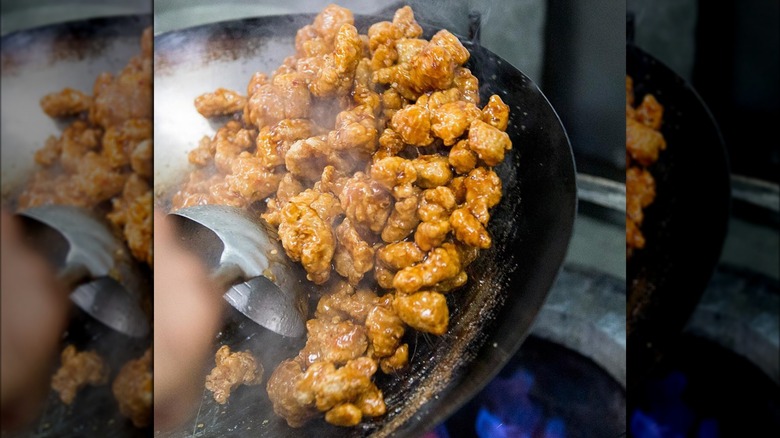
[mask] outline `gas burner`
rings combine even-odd
[[[514,437],[544,438],[609,437],[625,436],[626,427],[626,399],[624,388],[606,371],[593,361],[570,349],[532,335],[497,377],[443,425],[430,433],[430,438],[465,437],[493,438]]]
[[[637,438],[673,437],[693,436],[703,438],[727,436],[780,436],[780,389],[772,380],[750,361],[714,343],[694,336],[686,335],[664,358],[652,375],[639,390],[629,398],[630,424],[629,436]]]

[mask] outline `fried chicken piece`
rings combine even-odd
[[[111,166],[117,168],[130,164],[133,157],[141,144],[149,145],[149,141],[152,137],[152,124],[150,119],[129,119],[120,124],[109,127],[105,132],[102,138],[103,154],[108,160]],[[143,163],[137,163],[138,166],[144,169],[147,175],[151,175],[151,170],[146,168],[147,161],[151,168],[151,151],[150,149]]]
[[[449,217],[456,205],[454,193],[448,188],[444,186],[440,186],[435,188],[423,191],[417,213],[418,218],[422,221],[418,226],[414,236],[414,240],[418,247],[424,251],[428,251],[435,247],[441,245],[451,229]]]
[[[190,163],[200,167],[206,166],[212,162],[215,154],[215,145],[209,136],[203,136],[199,142],[198,146],[188,152],[188,160]]]
[[[276,192],[280,181],[282,177],[281,173],[270,171],[265,167],[263,161],[247,152],[243,152],[231,162],[231,174],[225,177],[225,181],[230,191],[239,195],[245,200],[247,204],[258,201],[261,201]]]
[[[492,239],[483,225],[467,208],[460,208],[453,211],[450,222],[455,237],[460,241],[471,246],[483,249],[489,248],[492,244]]]
[[[422,155],[411,161],[417,171],[416,185],[422,188],[428,189],[447,185],[453,176],[449,163],[448,158],[445,156],[435,154],[431,155]]]
[[[318,136],[296,141],[292,144],[285,157],[285,165],[288,171],[301,180],[316,181],[321,176],[326,165],[334,163],[333,158],[333,152],[327,141],[326,136]]]
[[[92,104],[92,98],[88,95],[78,90],[67,87],[56,93],[50,93],[43,97],[40,102],[41,107],[48,116],[57,118],[75,115],[88,111]]]
[[[380,359],[380,369],[386,374],[394,374],[404,369],[408,365],[409,357],[409,349],[408,344],[400,345],[391,356]]]
[[[655,198],[655,181],[651,173],[647,170],[632,166],[627,169],[626,176],[626,207],[627,217],[631,219],[637,225],[641,225],[643,221],[643,209],[651,204]]]
[[[145,180],[136,174],[132,174],[125,184],[121,197],[116,197],[112,200],[113,208],[107,217],[117,228],[121,230],[134,257],[151,265],[153,261],[152,234],[152,193],[151,188]]]
[[[233,162],[240,154],[253,146],[254,142],[254,136],[252,131],[243,128],[239,122],[235,121],[230,121],[217,131],[212,141],[212,146],[214,149],[214,161],[218,170],[223,173],[227,174],[231,172]]]
[[[494,127],[505,132],[508,125],[509,112],[509,108],[498,95],[492,95],[489,100],[489,101],[482,110],[482,120]]]
[[[318,303],[315,317],[319,319],[350,319],[359,324],[364,324],[369,312],[373,309],[377,302],[377,296],[375,292],[370,289],[363,288],[355,291],[353,287],[345,282],[340,282],[345,286],[334,292],[328,293],[321,298]]]
[[[417,170],[412,161],[399,157],[391,156],[375,160],[369,171],[371,178],[383,185],[387,189],[391,190],[397,186],[414,183],[417,178]]]
[[[467,174],[477,166],[477,155],[473,152],[469,146],[468,140],[461,140],[451,148],[448,157],[448,161],[458,174]]]
[[[363,278],[364,274],[368,272],[373,268],[374,250],[366,241],[362,239],[348,217],[335,229],[337,244],[333,259],[335,271],[343,277],[347,278],[350,284],[356,285]]]
[[[469,54],[456,37],[446,30],[441,30],[431,38],[429,43],[415,54],[409,62],[380,69],[375,71],[373,77],[374,82],[390,85],[406,98],[410,100],[416,100],[419,95],[429,91],[447,89],[451,87],[455,79],[455,70],[469,59]]]
[[[420,262],[424,259],[425,254],[414,242],[404,241],[394,243],[390,243],[379,248],[376,252],[377,262],[395,271],[411,266],[416,263]]]
[[[352,24],[346,23],[339,28],[334,40],[333,52],[322,55],[298,59],[297,70],[304,74],[309,90],[313,96],[322,97],[327,97],[335,95],[345,95],[350,91],[362,52],[362,43],[355,28]]]
[[[153,171],[152,159],[153,155],[153,140],[150,138],[137,143],[130,156],[130,162],[132,171],[146,179],[151,179]]]
[[[339,365],[343,365],[349,361],[363,356],[368,346],[367,329],[362,325],[356,324],[349,320],[343,321],[330,321],[317,318],[307,321],[307,342],[300,355],[304,365],[309,366],[315,363],[324,361]]]
[[[66,172],[71,173],[78,173],[81,162],[85,154],[91,151],[98,151],[98,147],[100,146],[101,130],[92,128],[84,121],[78,120],[73,123],[64,129],[59,141],[60,158],[60,163]],[[102,153],[105,157],[105,152]]]
[[[392,206],[392,198],[389,192],[380,184],[362,172],[358,172],[346,181],[342,191],[338,196],[346,215],[356,227],[365,227],[375,233],[379,233],[383,228],[390,214]]]
[[[367,334],[373,348],[373,356],[376,358],[383,358],[393,355],[399,346],[405,331],[405,326],[403,322],[396,313],[392,306],[386,306],[376,305],[369,313],[366,319],[365,323]]]
[[[420,105],[409,105],[395,112],[389,125],[400,137],[405,143],[417,146],[427,146],[433,142],[433,138],[431,135],[431,114],[427,107]]]
[[[406,146],[403,140],[398,133],[389,128],[385,128],[379,138],[379,149],[374,154],[372,159],[377,160],[384,158],[394,156],[401,152]]]
[[[435,109],[431,112],[431,132],[437,137],[442,139],[447,146],[454,144],[457,138],[461,136],[469,127],[473,121],[482,118],[482,113],[474,104],[463,101],[456,101],[443,104]]]
[[[457,67],[455,70],[455,75],[453,81],[456,88],[460,91],[461,97],[465,101],[478,106],[480,102],[479,91],[479,81],[471,72],[468,68],[462,67]]]
[[[393,306],[402,321],[417,330],[438,335],[442,335],[446,332],[449,320],[449,313],[445,297],[441,294],[436,292],[419,292],[409,295],[401,294],[397,294],[393,302]]]
[[[299,404],[306,406],[314,405],[319,411],[327,411],[340,404],[356,401],[363,393],[376,390],[375,386],[370,380],[377,370],[377,362],[370,358],[363,356],[348,362],[343,366],[337,369],[332,362],[317,362],[313,364],[305,371],[303,376],[296,385],[296,398]]]
[[[410,186],[410,192],[404,196],[408,197],[399,199],[394,203],[393,208],[381,233],[381,237],[384,242],[390,243],[399,241],[404,239],[414,231],[420,222],[420,220],[417,215],[417,210],[421,192],[419,188]]]
[[[497,174],[492,170],[482,167],[478,167],[470,172],[463,183],[465,190],[465,202],[466,206],[471,212],[483,225],[487,225],[490,217],[489,213],[489,209],[498,204],[502,195],[502,186],[501,181]]]
[[[495,166],[502,162],[504,158],[505,151],[511,150],[512,144],[507,134],[495,127],[480,120],[475,120],[470,124],[468,139],[470,149],[474,151],[481,160],[485,162],[488,166]]]
[[[358,106],[350,110],[343,111],[337,116],[335,127],[328,135],[328,144],[335,150],[357,149],[369,154],[373,153],[378,147],[378,135],[372,110],[367,106]]]
[[[630,118],[626,120],[626,145],[627,151],[631,158],[644,166],[648,166],[657,161],[659,156],[660,151],[666,149],[666,143],[664,137],[660,132],[655,130],[636,120]]]
[[[119,406],[120,413],[131,420],[135,427],[142,428],[150,425],[152,413],[152,393],[153,379],[151,367],[152,353],[151,349],[147,349],[142,357],[128,361],[120,370],[112,385],[112,391]]]
[[[205,205],[209,204],[218,205],[225,205],[242,208],[248,205],[248,201],[237,193],[233,192],[229,189],[229,185],[225,181],[225,175],[219,174],[213,174],[207,170],[200,169],[190,174],[188,181],[176,192],[172,198],[172,210],[198,205]]]
[[[69,405],[73,402],[79,390],[87,385],[91,385],[95,386],[105,384],[108,380],[109,370],[103,359],[94,351],[87,351],[77,352],[76,347],[71,344],[64,349],[61,354],[61,365],[52,378],[51,388],[57,391],[62,402]]]
[[[213,92],[201,95],[195,99],[195,106],[197,111],[203,116],[208,118],[233,114],[243,111],[247,102],[247,98],[234,91],[223,88],[219,88]]]
[[[639,227],[630,217],[626,217],[626,239],[627,253],[630,255],[632,248],[641,249],[645,247],[646,240]]]
[[[244,112],[244,122],[258,128],[275,123],[285,119],[295,119],[308,118],[310,113],[311,97],[305,76],[300,73],[293,72],[276,75],[269,84],[260,85],[255,93],[250,96],[246,104]]]
[[[263,73],[258,71],[253,74],[247,86],[247,92],[246,96],[251,96],[257,92],[260,88],[260,87],[269,83],[269,79],[267,75]]]
[[[458,250],[454,244],[450,243],[443,243],[441,247],[435,248],[431,251],[423,262],[402,269],[397,272],[393,279],[393,285],[395,289],[404,294],[415,292],[425,287],[433,287],[438,283],[456,277],[462,269],[460,255]]]
[[[362,419],[362,411],[355,405],[351,403],[343,403],[327,411],[325,415],[325,421],[331,424],[338,426],[349,427],[354,426],[360,423]]]
[[[641,104],[636,110],[635,116],[637,120],[646,126],[657,131],[659,130],[662,124],[663,114],[663,108],[653,95],[649,94],[644,96]]]
[[[205,387],[213,393],[214,400],[220,404],[226,404],[231,392],[241,385],[258,385],[262,382],[264,370],[262,364],[254,358],[250,351],[231,352],[230,346],[224,345],[217,350],[215,357],[216,366],[212,370],[206,379]]]
[[[332,259],[335,251],[335,240],[331,226],[320,217],[315,210],[308,205],[292,200],[282,208],[278,234],[288,256],[294,261],[300,261],[307,273],[307,278],[317,284],[324,284],[330,276]]]
[[[297,387],[304,375],[302,365],[295,359],[282,361],[273,372],[268,381],[266,387],[269,398],[272,403],[274,412],[278,415],[285,419],[288,425],[295,428],[302,426],[312,418],[317,415],[317,410],[312,406],[308,406],[298,403],[296,396],[297,391]]]

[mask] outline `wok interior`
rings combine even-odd
[[[514,148],[496,170],[503,182],[503,199],[494,211],[489,229],[495,244],[467,269],[470,279],[466,287],[447,295],[450,312],[450,329],[441,338],[409,331],[404,341],[410,341],[410,369],[395,376],[379,376],[376,382],[385,395],[388,414],[350,429],[338,428],[318,419],[299,429],[292,429],[273,412],[264,387],[240,387],[225,406],[217,405],[206,391],[196,417],[174,436],[185,436],[194,430],[205,434],[253,431],[260,436],[383,436],[395,431],[401,435],[417,434],[440,421],[477,392],[498,371],[524,339],[555,278],[568,245],[576,207],[573,163],[568,140],[555,112],[535,85],[516,69],[482,47],[466,43],[472,57],[467,65],[480,80],[480,94],[484,103],[491,94],[498,94],[511,108],[508,130]],[[213,135],[214,126],[197,114],[192,103],[198,95],[222,87],[243,91],[253,71],[271,72],[293,49],[295,31],[312,20],[313,15],[289,15],[223,22],[160,35],[155,38],[155,193],[162,194],[155,202],[163,206],[189,169],[187,154],[203,135]],[[286,341],[245,320],[233,309],[216,343],[230,345],[232,349],[250,349],[259,356],[269,374],[281,360],[296,355],[305,340]],[[375,17],[356,17],[356,27],[364,34],[370,24],[382,19]],[[423,25],[428,38],[433,34],[431,27]]]
[[[632,370],[628,383],[631,388],[637,385],[657,359],[660,352],[679,334],[699,300],[715,268],[725,239],[730,205],[729,169],[724,145],[718,127],[705,105],[690,85],[666,66],[634,45],[627,46],[627,73],[633,77],[636,100],[640,101],[645,94],[653,94],[665,108],[661,130],[668,146],[650,170],[656,180],[656,199],[647,209],[643,227],[647,242],[646,248],[634,253],[627,266],[629,283],[627,334],[628,350],[627,367]]]

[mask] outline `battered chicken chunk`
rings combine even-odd
[[[319,304],[307,323],[307,343],[297,356],[278,365],[266,387],[276,412],[297,428],[316,415],[337,426],[356,426],[366,417],[383,415],[388,407],[372,378],[380,367],[385,374],[404,372],[410,362],[410,346],[404,338],[411,329],[439,335],[446,333],[450,314],[443,294],[462,287],[469,280],[464,268],[492,243],[489,228],[490,210],[501,200],[501,181],[492,167],[500,165],[512,145],[506,132],[510,108],[496,95],[483,107],[479,106],[479,80],[464,66],[470,54],[453,34],[441,30],[428,42],[408,5],[396,11],[392,21],[373,23],[365,36],[357,33],[352,13],[332,4],[295,35],[295,51],[269,76],[257,71],[247,85],[248,100],[238,116],[190,153],[189,160],[199,167],[174,199],[174,206],[219,202],[251,208],[276,229],[288,257],[303,264],[308,280],[318,285]]]
[[[660,130],[663,116],[663,108],[653,95],[648,94],[644,96],[639,107],[633,108],[635,100],[632,78],[626,76],[626,144],[627,158],[626,181],[626,244],[627,256],[631,257],[634,249],[640,249],[645,247],[646,241],[641,229],[644,218],[644,209],[654,201],[656,195],[654,178],[647,168],[658,160],[661,151],[666,148],[666,142]]]
[[[393,305],[401,320],[417,330],[437,335],[441,335],[445,333],[448,325],[449,317],[449,313],[445,298],[442,294],[435,292],[419,292],[409,295],[400,294],[396,295]]]
[[[152,389],[153,383],[151,367],[152,353],[148,348],[142,357],[129,361],[121,368],[112,385],[112,391],[119,405],[120,413],[130,419],[135,427],[142,428],[150,425],[152,412]]]
[[[226,404],[231,392],[241,385],[258,385],[262,382],[264,369],[261,363],[248,351],[234,352],[227,345],[223,345],[218,350],[215,356],[216,368],[215,366],[207,377],[205,387],[213,393],[214,400],[220,404]]]
[[[328,280],[331,268],[330,263],[335,250],[334,236],[330,227],[317,215],[316,211],[305,205],[291,202],[282,209],[282,221],[279,226],[279,236],[289,257],[296,261],[301,261],[308,274],[307,278],[317,284],[321,284]]]
[[[51,117],[61,117],[74,115],[88,111],[92,104],[92,100],[90,96],[80,91],[70,88],[66,88],[57,93],[52,93],[47,95],[42,98],[40,103],[44,112]]]
[[[51,385],[53,390],[57,391],[62,402],[69,405],[73,402],[79,390],[88,385],[96,386],[108,383],[109,369],[102,358],[94,351],[77,351],[75,346],[67,345],[61,354],[61,363],[60,367],[53,376]]]
[[[234,91],[222,88],[219,88],[212,93],[207,93],[200,96],[195,100],[195,106],[198,112],[205,117],[212,117],[236,113],[242,111],[247,101],[246,97],[242,96]]]
[[[317,410],[312,406],[299,403],[296,396],[298,384],[303,377],[303,369],[300,363],[295,360],[285,360],[280,363],[269,378],[266,388],[275,413],[285,419],[288,425],[292,427],[301,427],[312,418],[317,415]]]

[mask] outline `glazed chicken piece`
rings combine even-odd
[[[306,345],[299,355],[306,366],[322,361],[331,362],[337,365],[343,365],[349,361],[363,356],[368,346],[368,341],[365,327],[349,321],[329,321],[325,319],[315,318],[306,322],[308,336]]]
[[[231,392],[241,385],[258,385],[262,382],[264,369],[261,363],[255,359],[249,351],[231,352],[230,346],[224,345],[220,347],[215,356],[216,365],[207,377],[205,387],[213,393],[214,400],[220,404],[226,404]]]
[[[650,205],[655,199],[655,180],[646,167],[651,165],[657,161],[661,151],[666,148],[666,142],[660,130],[663,116],[663,108],[653,95],[645,95],[639,107],[634,108],[635,98],[633,91],[633,78],[626,76],[626,140],[627,158],[626,181],[626,244],[627,256],[631,257],[634,249],[640,249],[645,247],[646,241],[641,229],[644,218],[644,209]]]
[[[147,349],[142,357],[129,361],[121,368],[112,385],[112,391],[119,405],[121,414],[130,419],[135,427],[142,428],[150,425],[152,412],[152,389],[153,383],[151,366],[152,354],[151,349]]]
[[[417,292],[409,295],[401,294],[397,294],[393,302],[393,306],[401,320],[417,330],[438,335],[444,334],[447,330],[449,318],[449,313],[445,297],[441,294],[437,292]]]
[[[197,111],[205,117],[213,117],[227,115],[243,111],[248,99],[234,91],[222,88],[219,88],[211,93],[206,93],[195,99],[195,106]]]
[[[307,273],[307,278],[317,284],[323,284],[329,279],[331,271],[331,263],[335,250],[335,237],[330,223],[324,220],[315,209],[303,202],[297,202],[297,195],[281,209],[281,220],[278,230],[278,235],[287,254],[293,261],[300,261]]]
[[[627,151],[631,159],[645,166],[649,166],[658,160],[659,153],[666,148],[666,143],[664,137],[660,132],[655,130],[636,120],[628,118],[626,121],[626,145]]]
[[[132,174],[125,184],[121,197],[116,197],[112,200],[113,204],[112,212],[107,217],[116,227],[122,231],[126,241],[134,257],[147,263],[151,266],[153,262],[152,233],[152,192],[148,183],[137,174]]]
[[[404,268],[397,272],[393,279],[393,287],[403,294],[411,293],[419,290],[425,287],[432,287],[440,282],[457,277],[461,270],[461,261],[459,252],[455,245],[450,243],[444,243],[441,247],[437,247],[430,252],[425,260],[418,264]]]
[[[287,424],[291,427],[300,427],[317,415],[317,410],[312,406],[299,403],[297,397],[297,387],[304,374],[303,368],[298,360],[293,359],[282,361],[269,378],[266,388],[270,400],[271,400],[274,412],[286,420]]]
[[[72,345],[68,345],[61,353],[61,363],[60,367],[53,376],[51,386],[59,395],[61,401],[69,406],[73,402],[79,390],[88,385],[96,386],[106,384],[108,380],[109,370],[103,359],[94,351],[77,351],[76,347]]]
[[[317,362],[313,364],[304,372],[302,378],[297,383],[295,396],[298,403],[304,406],[314,406],[320,411],[326,412],[333,410],[333,413],[326,413],[326,421],[339,426],[353,426],[359,423],[364,415],[371,416],[382,415],[385,411],[384,402],[381,398],[381,393],[372,382],[371,378],[376,372],[378,368],[376,361],[367,357],[361,357],[350,361],[340,368],[336,368],[332,362]],[[343,405],[353,405],[348,408]]]
[[[42,98],[40,104],[44,112],[51,117],[63,117],[75,115],[88,111],[92,104],[92,98],[88,95],[80,91],[70,88],[65,88],[59,92],[48,94]]]

